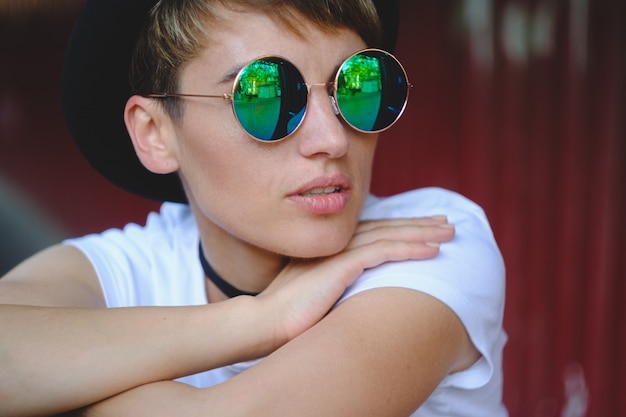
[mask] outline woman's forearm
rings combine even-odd
[[[111,398],[76,411],[64,417],[120,417],[132,415],[132,417],[194,417],[211,414],[199,406],[204,402],[199,400],[200,396],[204,395],[203,391],[185,384],[173,381],[160,381],[138,387]]]
[[[251,417],[272,416],[337,416],[356,415],[364,417],[391,416],[408,416],[423,403],[447,374],[469,368],[480,357],[457,315],[440,301],[421,292],[402,288],[377,288],[353,296],[310,329],[261,361],[228,381],[207,388],[199,389],[179,383],[164,381],[138,387],[81,410],[77,415],[83,417],[153,417],[242,416]]]
[[[95,402],[137,386],[156,381],[171,379],[254,357],[273,348],[258,314],[253,309],[253,298],[239,297],[225,302],[207,306],[187,307],[160,307],[113,309],[79,309],[0,305],[0,416],[33,415],[64,411]]]

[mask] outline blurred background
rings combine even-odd
[[[401,16],[397,53],[414,85],[405,117],[381,138],[372,191],[384,195],[424,186],[442,186],[462,193],[484,206],[507,263],[508,279],[505,325],[510,339],[505,351],[505,400],[512,417],[601,417],[626,416],[626,219],[626,61],[626,2],[622,0],[400,0]],[[87,165],[73,145],[64,124],[59,102],[59,79],[65,44],[81,4],[81,0],[0,1],[0,274],[36,250],[64,238],[121,226],[130,221],[143,223],[147,213],[159,205],[131,195],[108,184]]]

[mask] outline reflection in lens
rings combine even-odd
[[[341,68],[338,76],[336,96],[337,104],[342,115],[347,122],[357,129],[370,132],[385,129],[395,122],[401,114],[404,108],[408,91],[408,84],[405,73],[401,66],[391,55],[379,50],[368,50],[357,54],[347,60]]]
[[[298,70],[289,62],[277,57],[270,57],[255,60],[244,68],[239,76],[233,98],[233,105],[237,119],[245,130],[257,139],[268,141],[281,139],[293,131],[299,125],[304,113],[306,102],[306,87]]]

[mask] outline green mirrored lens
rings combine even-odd
[[[244,68],[239,74],[233,97],[233,107],[237,118],[243,128],[254,137],[260,140],[269,141],[278,140],[283,138],[295,130],[302,120],[306,108],[307,90],[301,75],[297,69],[289,62],[277,57],[268,57],[255,60]]]
[[[354,55],[343,64],[338,74],[336,96],[337,105],[344,119],[356,129],[368,132],[374,132],[385,129],[394,123],[401,115],[405,106],[409,87],[405,72],[399,62],[391,55],[381,50],[366,50]]]

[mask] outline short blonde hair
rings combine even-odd
[[[195,58],[210,43],[210,33],[207,33],[206,24],[217,20],[219,7],[252,9],[267,15],[298,35],[298,21],[294,16],[295,11],[325,31],[332,31],[341,28],[346,28],[355,31],[369,47],[380,47],[382,31],[376,8],[370,0],[160,0],[153,8],[138,39],[130,70],[130,85],[134,94],[160,93],[177,93],[180,71],[184,64]],[[164,105],[171,117],[178,119],[182,114],[182,108],[178,100],[165,100]]]

